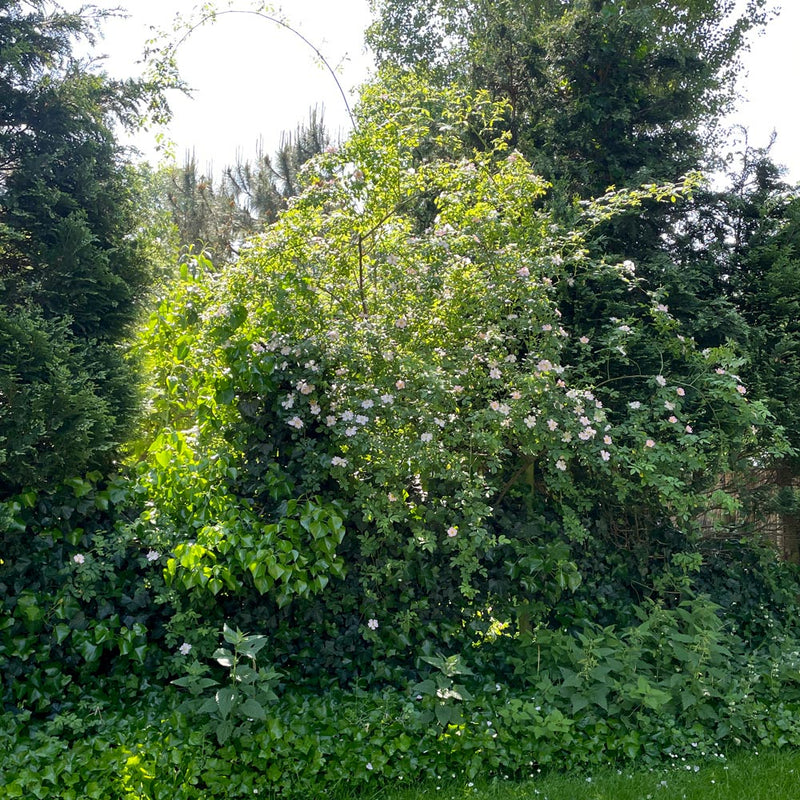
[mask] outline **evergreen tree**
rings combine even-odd
[[[118,347],[137,312],[137,300],[150,282],[149,250],[139,207],[139,180],[116,141],[112,128],[116,121],[131,122],[145,98],[146,87],[138,83],[112,81],[75,60],[71,48],[78,37],[92,37],[101,18],[66,13],[44,0],[1,0],[0,5],[0,329],[7,343],[17,338],[18,346],[0,348],[0,377],[4,399],[0,409],[0,495],[28,485],[38,486],[78,471],[107,464],[115,446],[130,423],[135,404],[134,377]]]
[[[751,148],[746,137],[736,160],[737,169],[730,173],[726,189],[706,193],[696,199],[696,211],[674,242],[678,267],[699,266],[711,279],[705,288],[694,289],[700,302],[712,303],[715,297],[724,298],[739,316],[742,341],[748,354],[748,375],[751,389],[764,399],[777,421],[784,427],[793,447],[800,453],[800,435],[797,424],[800,408],[796,388],[800,380],[800,209],[800,194],[782,180],[780,168],[770,159],[769,148]],[[718,343],[709,337],[707,344],[712,346]]]
[[[219,181],[215,181],[211,169],[200,173],[194,154],[188,157],[182,167],[169,170],[164,174],[166,203],[178,232],[178,238],[182,249],[196,252],[205,251],[217,265],[231,260],[237,254],[239,246],[245,238],[275,221],[290,199],[302,190],[301,168],[310,158],[325,151],[331,145],[321,112],[311,109],[307,123],[298,125],[294,133],[284,131],[274,157],[267,156],[260,141],[254,161],[240,159],[232,166],[225,167]]]
[[[301,169],[308,160],[326,150],[330,145],[330,137],[325,127],[323,115],[315,108],[311,108],[307,123],[298,125],[294,133],[284,131],[281,135],[278,149],[272,159],[265,154],[260,143],[254,164],[240,161],[225,170],[223,183],[235,197],[238,205],[248,214],[254,228],[256,219],[263,223],[273,223],[291,197],[296,196],[302,189]]]
[[[220,263],[231,259],[234,254],[237,235],[243,224],[243,216],[232,195],[219,185],[215,185],[212,170],[200,171],[194,152],[187,155],[183,166],[165,169],[159,177],[165,204],[177,233],[177,238],[180,249],[185,252],[205,252],[213,257],[215,262]]]

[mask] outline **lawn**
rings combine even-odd
[[[506,781],[478,784],[442,778],[440,783],[420,787],[383,790],[370,795],[370,800],[469,800],[797,800],[800,796],[800,751],[773,751],[760,754],[737,754],[729,759],[722,758],[711,761],[681,762],[664,769],[653,769],[645,771],[619,770],[570,775],[556,774],[542,775],[525,782]]]

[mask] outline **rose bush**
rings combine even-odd
[[[150,436],[140,443],[140,479],[150,494],[149,520],[173,549],[164,574],[175,592],[194,608],[215,608],[247,628],[272,635],[277,653],[353,676],[360,669],[387,676],[377,663],[408,665],[423,644],[476,641],[504,623],[547,613],[562,595],[581,584],[571,549],[596,536],[647,542],[648,533],[665,523],[690,532],[715,477],[745,452],[756,458],[773,446],[764,408],[748,399],[733,353],[724,348],[700,352],[671,315],[663,293],[637,279],[633,263],[609,263],[589,254],[585,236],[596,224],[646,201],[673,202],[691,191],[692,182],[613,193],[576,208],[574,223],[561,223],[540,203],[549,187],[496,129],[507,108],[484,95],[434,90],[413,78],[387,76],[363,93],[358,129],[340,150],[332,150],[306,165],[306,190],[264,234],[247,244],[238,262],[216,273],[200,255],[184,265],[180,285],[162,303],[141,343],[151,365]],[[568,312],[571,294],[595,292],[597,316],[572,320]]]

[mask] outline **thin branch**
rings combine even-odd
[[[359,291],[361,302],[362,310],[365,317],[368,316],[368,311],[365,294],[364,283],[364,277],[363,260],[364,256],[363,247],[363,238],[360,233],[358,236],[358,252],[359,274]]]
[[[193,32],[210,20],[215,20],[218,16],[233,14],[245,14],[260,17],[289,31],[297,37],[314,52],[328,71],[336,84],[352,125],[356,129],[356,122],[344,90],[334,70],[318,48],[297,30],[288,23],[278,18],[261,11],[241,9],[232,9],[220,11],[212,11],[201,18],[187,30],[185,34],[167,51],[173,56],[176,51]]]
[[[527,455],[520,466],[502,488],[500,493],[494,505],[499,505],[502,501],[510,489],[515,485],[521,474],[533,464],[534,464],[534,459]]]

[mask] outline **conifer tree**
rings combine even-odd
[[[330,137],[325,127],[322,113],[315,108],[310,110],[308,121],[297,126],[294,132],[283,131],[275,156],[269,157],[260,141],[254,160],[240,159],[233,165],[224,167],[219,180],[215,181],[212,168],[200,173],[194,154],[188,157],[182,167],[169,170],[165,177],[166,202],[176,226],[181,247],[186,250],[205,251],[217,265],[235,258],[242,240],[274,221],[290,199],[302,190],[301,168],[310,158],[325,151],[330,146]]]
[[[0,0],[0,333],[4,346],[0,350],[0,495],[28,486],[37,487],[90,468],[106,465],[129,422],[135,405],[134,379],[119,346],[137,312],[137,301],[147,286],[150,274],[148,247],[140,216],[136,173],[126,163],[113,131],[114,121],[133,122],[146,95],[146,86],[129,81],[113,81],[73,57],[73,44],[82,37],[92,39],[103,15],[68,14],[45,0]]]

